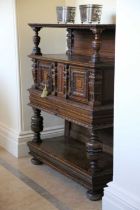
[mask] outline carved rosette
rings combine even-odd
[[[100,53],[99,52],[101,47],[101,43],[102,29],[95,28],[91,28],[91,30],[94,36],[94,40],[92,41],[92,45],[93,51],[92,60],[95,62],[100,60]]]
[[[40,30],[41,30],[42,27],[34,27],[36,26],[32,27],[32,28],[35,33],[34,37],[33,35],[33,39],[34,45],[35,45],[33,49],[32,54],[37,55],[42,55],[40,48],[38,47],[40,42],[40,36],[38,35]]]
[[[74,39],[73,30],[68,28],[67,31],[67,45],[68,51],[67,49],[66,54],[71,55],[72,54],[72,50],[74,42]]]
[[[34,133],[34,135],[32,141],[37,142],[35,143],[39,143],[41,142],[40,133],[43,129],[43,117],[39,114],[42,112],[38,109],[34,108],[33,107],[34,115],[31,119],[31,128]]]

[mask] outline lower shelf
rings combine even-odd
[[[86,148],[85,144],[73,139],[74,138],[65,138],[63,135],[62,137],[58,137],[51,139],[46,139],[41,142],[43,143],[37,143],[30,141],[28,144],[30,150],[30,154],[37,159],[51,166],[60,172],[76,181],[82,185],[88,188],[92,188],[93,187],[92,178],[93,178],[91,173],[90,170],[89,162],[86,155]],[[100,158],[99,165],[100,163],[101,170],[94,176],[95,184],[94,184],[96,188],[102,186],[102,187],[106,186],[106,183],[112,180],[112,156],[104,152],[103,152]]]

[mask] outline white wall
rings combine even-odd
[[[113,181],[105,191],[105,195],[103,201],[103,210],[140,210],[140,142],[140,75],[140,69],[139,65],[140,57],[140,0],[133,1],[127,0],[118,0],[117,5],[117,15],[116,48],[116,59],[115,92],[115,108],[114,131],[114,174]]]
[[[30,22],[36,22],[47,23],[56,22],[56,6],[59,4],[64,5],[66,0],[53,0],[52,2],[48,0],[23,0],[0,0],[0,17],[1,29],[0,34],[1,46],[0,59],[1,57],[0,68],[0,145],[4,146],[7,150],[17,157],[25,155],[28,151],[27,148],[26,143],[32,136],[30,128],[30,124],[32,113],[31,108],[27,105],[29,101],[27,89],[30,88],[33,82],[32,80],[31,67],[32,64],[30,60],[27,55],[31,53],[33,46],[32,38],[34,34],[31,28],[27,24]],[[42,30],[40,34],[43,38],[40,45],[44,52],[51,53],[60,53],[65,51],[65,32],[62,28],[62,30],[47,30],[49,31]],[[45,127],[47,127],[47,131],[43,134],[51,135],[62,134],[63,128],[63,120],[49,115],[44,114],[45,118]]]
[[[17,48],[16,27],[15,10],[14,5],[14,1],[12,0],[4,1],[6,0],[1,0],[0,3],[0,23],[1,27],[0,32],[1,47],[0,54],[0,103],[0,118],[3,123],[6,124],[13,129],[17,130],[19,129],[18,120],[17,122],[19,111],[19,104],[18,93],[17,87],[19,79],[18,76]]]
[[[44,0],[16,0],[16,6],[17,4],[16,11],[17,15],[18,37],[19,46],[20,64],[21,87],[22,101],[22,131],[26,132],[30,131],[30,120],[33,113],[31,108],[27,105],[29,102],[28,93],[27,89],[30,88],[33,82],[32,79],[32,63],[27,56],[31,53],[34,45],[32,39],[34,33],[27,23],[56,23],[56,5],[62,5],[66,4],[64,0],[52,0],[54,1]],[[65,52],[65,31],[62,29],[42,29],[40,32],[41,41],[40,43],[40,47],[43,53],[60,53]],[[46,119],[44,127],[50,127],[63,124],[63,121],[58,118],[51,115],[44,115],[45,120]]]
[[[17,43],[16,28],[16,24],[15,7],[14,0],[0,0],[0,43],[1,41],[0,48],[0,144],[7,148],[10,152],[17,153],[17,150],[15,149],[17,144],[16,140],[21,127],[20,120],[20,114],[19,83],[18,60]]]

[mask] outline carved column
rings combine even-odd
[[[41,143],[42,141],[40,137],[40,133],[43,129],[43,118],[40,113],[42,112],[38,109],[34,108],[33,107],[34,115],[31,119],[31,128],[34,133],[34,135],[32,141],[37,143]]]
[[[35,45],[33,49],[32,54],[37,55],[42,55],[41,50],[38,46],[39,46],[40,40],[40,36],[38,34],[42,27],[37,27],[33,26],[32,28],[35,33],[34,37],[33,35],[33,39],[34,45]]]
[[[69,29],[68,27],[67,32],[67,45],[68,51],[67,49],[66,54],[71,55],[72,54],[72,50],[74,42],[74,37],[72,29]]]
[[[42,112],[38,109],[34,108],[33,107],[34,115],[31,119],[31,128],[34,133],[34,135],[32,141],[38,144],[40,144],[42,141],[40,137],[40,133],[43,129],[43,117],[39,114]],[[39,165],[43,163],[38,159],[39,158],[34,157],[31,159],[31,162],[35,165]]]
[[[53,96],[57,95],[57,63],[54,63],[52,66],[51,72],[52,76],[52,95],[55,95]]]
[[[100,157],[102,153],[102,143],[99,139],[98,134],[97,136],[96,130],[94,130],[93,126],[89,128],[90,135],[90,139],[88,143],[87,141],[87,156],[89,160],[91,173],[92,173],[92,180],[95,180],[93,181],[92,182],[92,189],[91,189],[87,191],[87,195],[89,199],[94,201],[96,200],[100,200],[103,194],[103,188],[98,185],[98,183],[96,183],[96,179],[98,179],[98,174],[100,171],[100,167],[99,163]]]
[[[89,103],[93,108],[94,104],[94,89],[95,77],[95,73],[93,69],[89,74],[89,84],[88,82],[89,88]]]
[[[68,97],[68,89],[69,75],[69,66],[67,65],[65,65],[64,70],[64,79],[63,77],[64,81],[64,95],[67,100]]]
[[[37,77],[37,60],[36,59],[32,59],[33,62],[32,67],[32,74],[34,82],[34,88],[37,89],[38,88]]]
[[[101,45],[101,41],[102,29],[95,28],[91,28],[91,30],[94,36],[94,40],[92,42],[93,53],[92,58],[93,61],[96,62],[100,60],[100,53],[99,53]]]

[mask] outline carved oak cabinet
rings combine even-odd
[[[99,200],[103,195],[103,189],[108,182],[112,180],[112,139],[113,117],[114,60],[115,38],[115,25],[91,24],[29,24],[35,33],[33,38],[34,46],[32,53],[29,56],[33,62],[32,71],[34,83],[29,90],[30,105],[34,111],[34,115],[31,120],[31,127],[34,134],[33,140],[28,142],[30,153],[33,157],[32,162],[36,164],[46,163],[65,175],[80,183],[88,189],[87,194],[88,198],[92,200]],[[66,28],[67,32],[66,38],[67,42],[67,50],[65,54],[42,54],[41,50],[39,47],[40,40],[39,31],[43,28]],[[61,117],[65,120],[64,136],[51,139],[41,139],[40,133],[43,129],[43,118],[40,111],[45,111],[54,115]],[[44,95],[42,96],[42,90]]]

